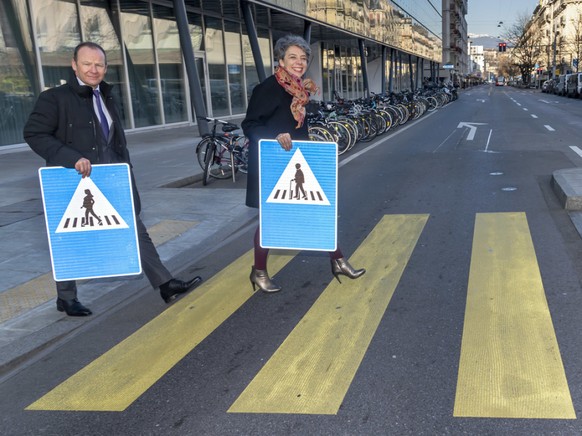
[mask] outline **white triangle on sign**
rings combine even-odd
[[[129,228],[127,224],[105,196],[90,178],[86,177],[81,179],[57,228],[55,233],[79,232],[90,231]]]
[[[297,148],[271,193],[266,201],[268,203],[302,204],[313,205],[322,205],[329,206],[330,203],[299,148]],[[301,172],[304,180],[301,183]]]

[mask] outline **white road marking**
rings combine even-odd
[[[539,118],[538,117],[537,115],[533,114],[531,114],[531,117],[535,119]]]
[[[466,139],[471,141],[474,140],[478,124],[479,125],[484,125],[487,123],[478,123],[460,122],[458,126],[456,127],[459,128],[466,127],[470,129],[469,132]]]
[[[487,141],[485,149],[486,153],[488,151],[488,147],[489,147],[490,140],[492,133],[492,129],[490,129],[490,130]]]
[[[551,127],[552,126],[546,125],[544,125],[545,128],[549,131],[554,131],[556,130]]]
[[[575,153],[581,157],[582,157],[582,151],[579,147],[575,146],[570,146],[570,147]]]

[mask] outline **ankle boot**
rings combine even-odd
[[[249,277],[254,291],[256,286],[262,291],[266,293],[273,293],[281,291],[281,287],[275,284],[271,279],[268,274],[267,270],[258,270],[253,266]]]
[[[352,279],[358,278],[365,273],[365,269],[354,269],[344,257],[337,259],[331,259],[331,267],[332,273],[337,280],[341,283],[338,275],[344,275]]]

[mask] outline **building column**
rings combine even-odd
[[[387,48],[386,46],[382,46],[381,57],[382,60],[381,73],[382,80],[381,85],[381,94],[385,94],[386,90],[386,70],[387,52]]]
[[[241,0],[241,7],[248,36],[253,56],[258,75],[259,81],[262,82],[266,79],[266,75],[258,41],[258,36],[252,15],[251,4],[243,0]]]
[[[367,67],[367,60],[365,50],[364,40],[360,38],[358,41],[359,45],[360,55],[362,67],[363,82],[365,94],[365,98],[369,96],[369,87]]]
[[[394,48],[390,48],[390,59],[389,78],[389,90],[388,88],[389,93],[393,93],[393,85],[394,75],[395,63]]]
[[[309,21],[305,20],[304,23],[304,35],[303,37],[305,41],[309,44],[311,43],[311,33],[312,23]]]
[[[413,70],[412,65],[412,55],[408,53],[409,74],[411,87],[411,91],[415,91],[415,87]]]
[[[180,42],[184,58],[189,84],[190,94],[196,118],[198,119],[198,127],[200,135],[209,133],[208,122],[201,122],[200,117],[203,121],[207,116],[201,85],[198,74],[189,30],[188,22],[184,0],[173,0],[175,14],[179,32]]]

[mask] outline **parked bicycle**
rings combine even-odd
[[[207,121],[212,123],[211,133],[204,134],[196,149],[197,159],[203,171],[203,185],[207,185],[211,178],[224,179],[232,177],[233,183],[236,179],[235,173],[238,171],[246,174],[248,163],[248,139],[241,133],[234,133],[240,127],[233,123],[215,118],[205,117],[196,117],[202,121]],[[217,131],[217,126],[221,124],[222,133]]]
[[[367,98],[361,98],[351,101],[345,100],[335,93],[336,102],[310,102],[308,109],[307,107],[310,139],[314,140],[333,141],[338,144],[338,154],[342,154],[352,149],[357,142],[367,142],[411,120],[416,120],[427,112],[431,112],[442,107],[456,98],[453,93],[445,87],[413,91],[406,91],[399,93],[373,94]]]

